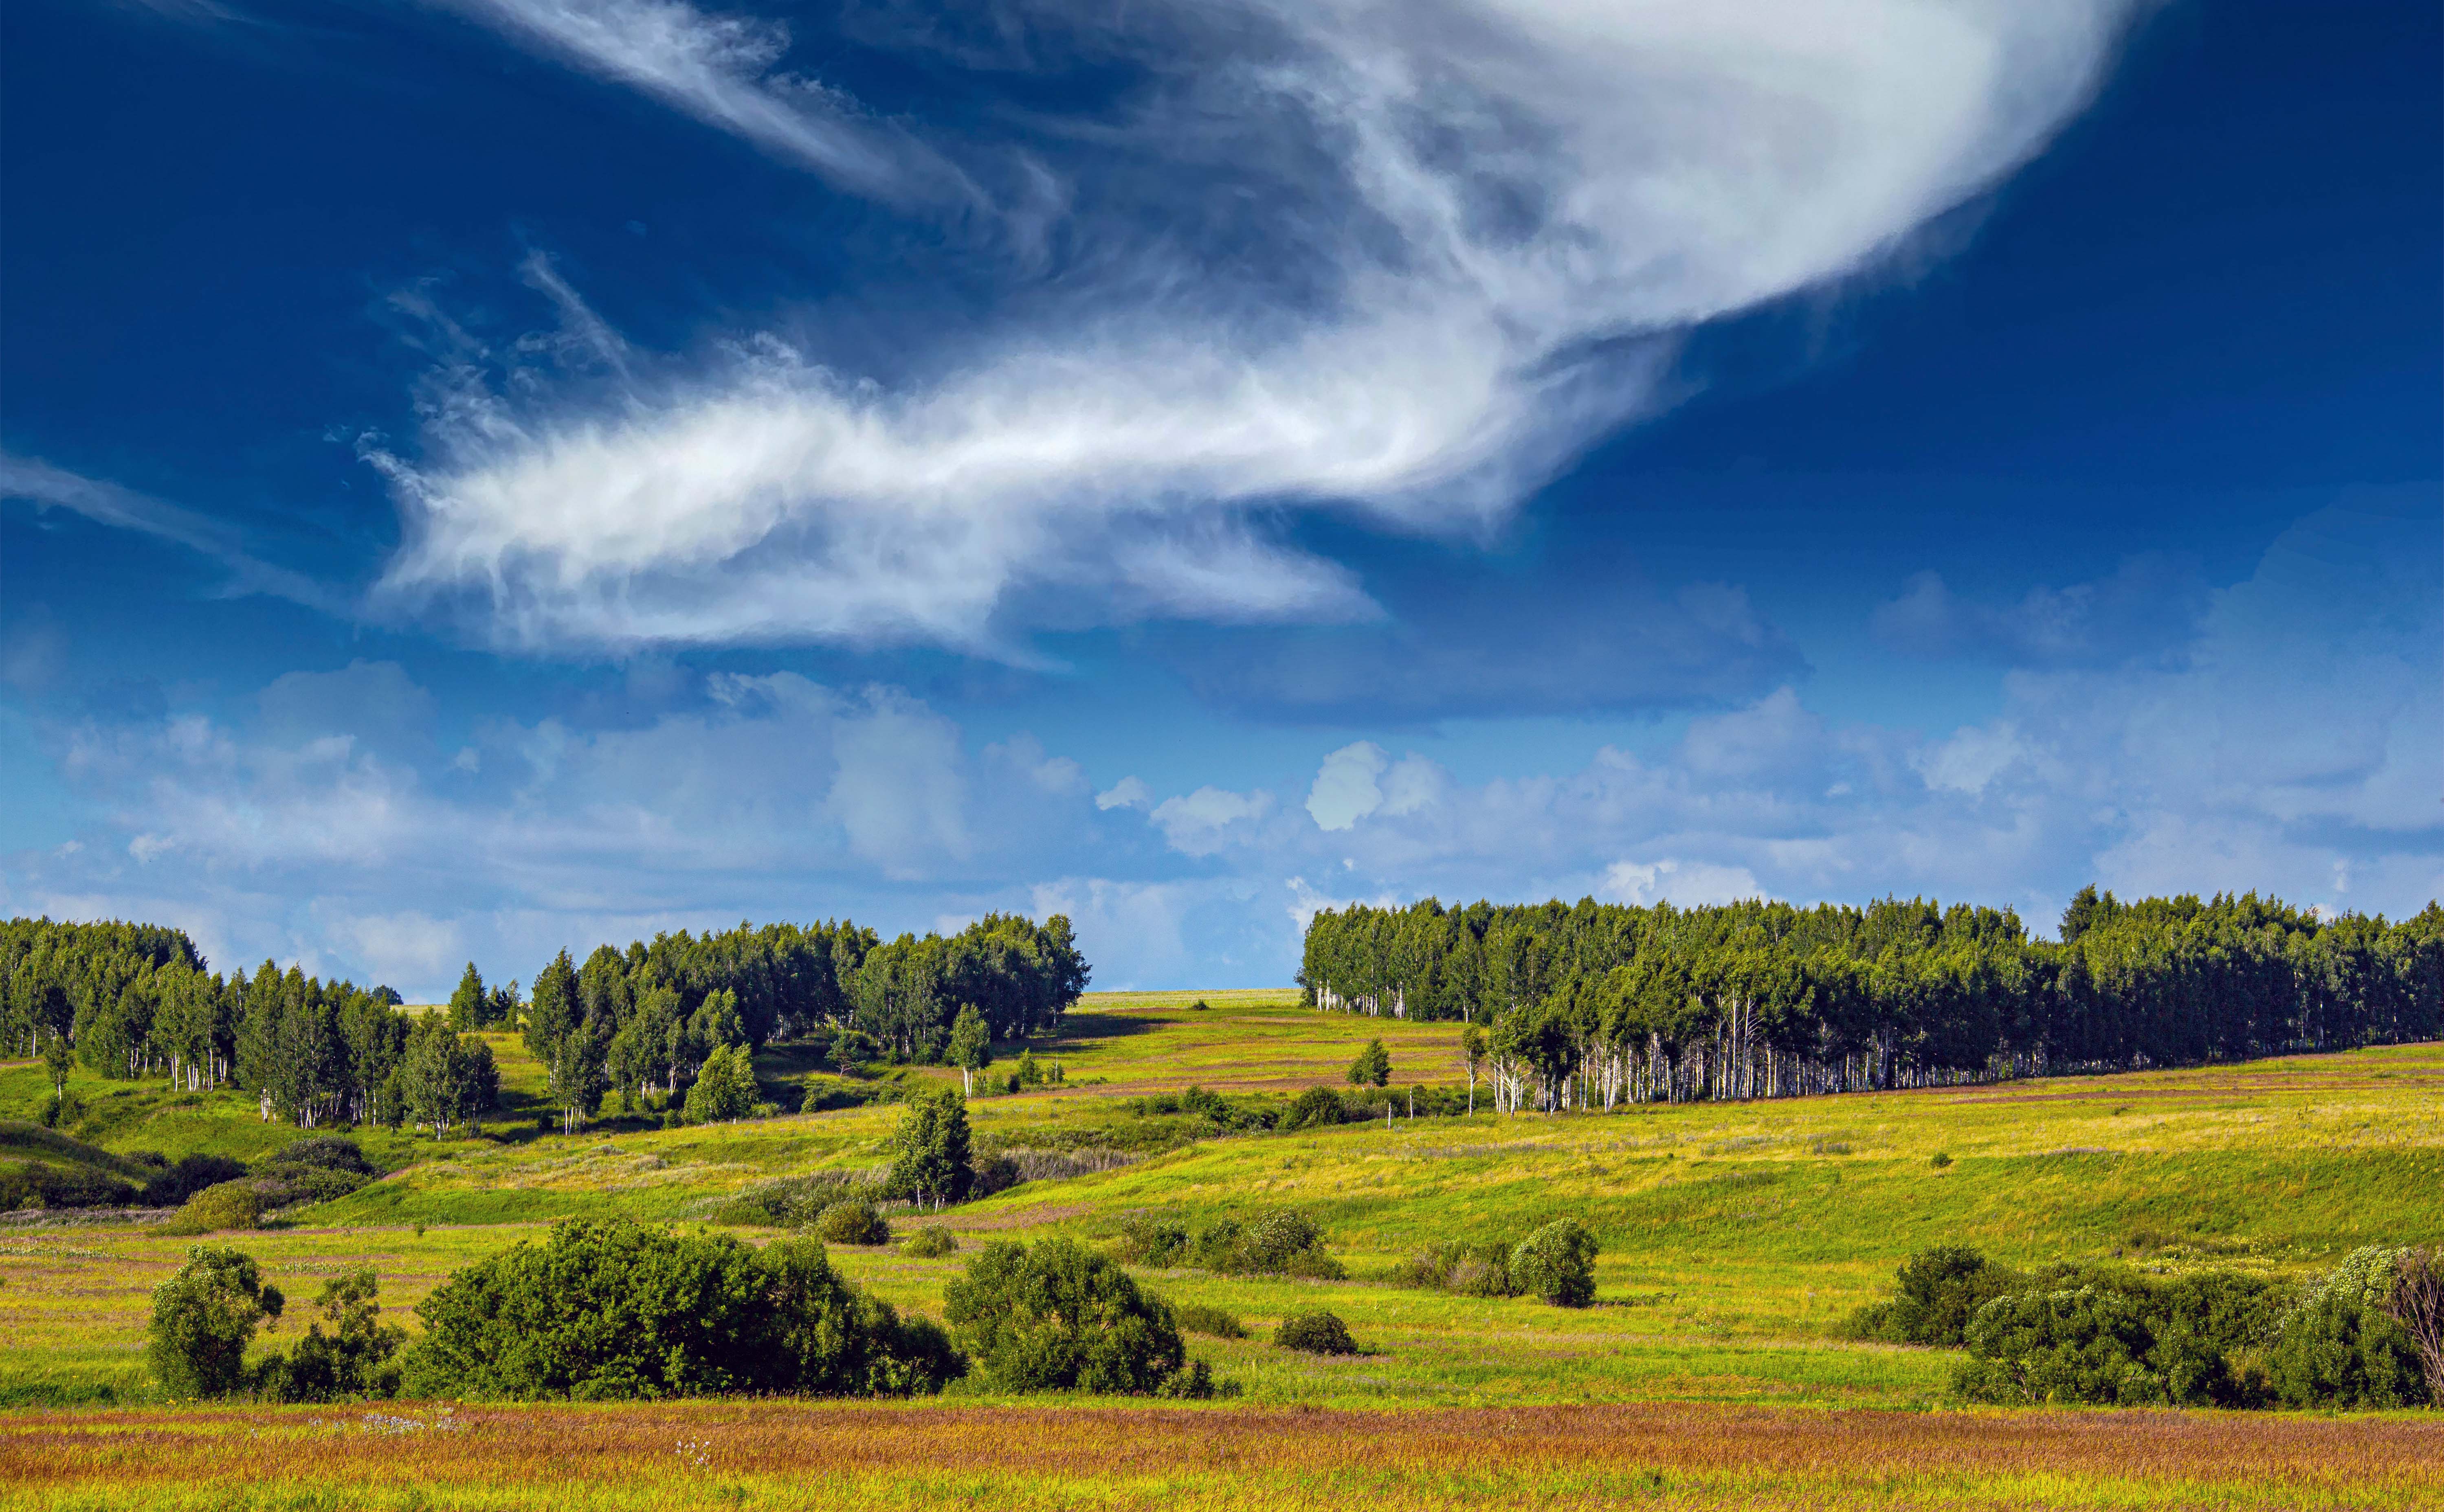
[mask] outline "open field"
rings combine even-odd
[[[11,1504],[101,1505],[113,1477],[163,1475],[148,1504],[250,1505],[227,1486],[259,1481],[267,1505],[336,1505],[363,1455],[396,1465],[396,1504],[489,1505],[485,1465],[565,1447],[554,1505],[673,1506],[718,1489],[773,1506],[984,1498],[1011,1505],[1564,1504],[1633,1498],[1658,1505],[2403,1506],[2444,1504],[2435,1421],[1940,1411],[1955,1355],[1840,1340],[1835,1321],[1883,1289],[1902,1256],[1935,1243],[1969,1243],[2018,1263],[2112,1257],[2170,1270],[2205,1263],[2303,1275],[2361,1244],[2444,1242],[2444,1047],[2425,1044],[2193,1070],[1745,1104],[1644,1105],[1609,1114],[1431,1118],[1195,1140],[1099,1173],[1032,1184],[939,1215],[968,1249],[993,1237],[1110,1236],[1129,1212],[1157,1208],[1194,1223],[1276,1203],[1312,1214],[1352,1277],[1341,1282],[1140,1270],[1157,1292],[1234,1310],[1256,1337],[1190,1343],[1248,1394],[1238,1407],[1160,1411],[1078,1405],[1046,1432],[1045,1408],[956,1392],[942,1405],[810,1411],[739,1404],[607,1410],[459,1410],[453,1428],[382,1429],[357,1410],[56,1411],[0,1420]],[[613,1120],[572,1138],[534,1129],[540,1073],[513,1037],[492,1036],[513,1105],[481,1138],[366,1137],[367,1152],[404,1170],[275,1229],[231,1236],[297,1300],[343,1267],[373,1265],[392,1308],[407,1308],[453,1269],[575,1213],[704,1224],[738,1189],[784,1174],[877,1166],[897,1109],[884,1102],[701,1129]],[[971,1102],[979,1141],[1001,1146],[1122,1148],[1165,1116],[1133,1112],[1128,1099],[1188,1086],[1284,1095],[1340,1077],[1367,1037],[1387,1041],[1396,1082],[1460,1083],[1456,1027],[1314,1014],[1283,994],[1207,993],[1093,1000],[1038,1057],[1065,1068],[1063,1086]],[[192,1243],[134,1224],[0,1226],[0,1401],[147,1395],[140,1342],[149,1292]],[[1569,1213],[1602,1236],[1598,1306],[1579,1311],[1398,1288],[1385,1278],[1410,1250],[1447,1239],[1509,1236]],[[262,1152],[293,1136],[239,1094],[194,1096],[80,1079],[90,1137],[109,1151]],[[902,1306],[933,1315],[964,1260],[835,1247],[842,1270]],[[1340,1360],[1289,1354],[1265,1341],[1275,1319],[1321,1304],[1345,1318],[1368,1354]],[[758,1063],[767,1083],[845,1088],[956,1077],[937,1068],[879,1068],[847,1084],[783,1048]],[[39,1067],[0,1069],[0,1116],[21,1116],[39,1094]],[[719,1445],[705,1466],[676,1465],[681,1440]],[[1582,1418],[1543,1408],[1613,1403]],[[435,1424],[429,1409],[378,1412]]]
[[[2166,1412],[1936,1413],[1829,1412],[1666,1406],[1416,1412],[805,1406],[784,1403],[698,1403],[645,1406],[53,1413],[0,1420],[0,1508],[460,1508],[937,1507],[1178,1509],[1405,1507],[1917,1508],[2205,1509],[2231,1512],[2431,1508],[2444,1500],[2444,1424]]]

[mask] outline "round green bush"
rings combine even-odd
[[[1330,1312],[1318,1311],[1289,1316],[1282,1321],[1276,1331],[1274,1341],[1278,1347],[1310,1354],[1339,1355],[1359,1354],[1359,1348],[1342,1320]]]
[[[1591,1232],[1577,1219],[1563,1219],[1536,1230],[1513,1249],[1509,1265],[1510,1282],[1556,1306],[1585,1307],[1594,1297],[1594,1260],[1600,1246]]]
[[[822,1245],[784,1239],[759,1251],[730,1237],[684,1235],[622,1220],[566,1220],[542,1240],[521,1243],[454,1272],[415,1308],[426,1331],[406,1360],[404,1391],[414,1396],[486,1399],[619,1400],[736,1393],[851,1396],[931,1393],[965,1369],[941,1329],[921,1318],[902,1318],[890,1305],[849,1284],[830,1266]]]
[[[851,1199],[830,1204],[817,1215],[813,1226],[816,1236],[827,1243],[856,1245],[879,1245],[888,1244],[892,1237],[889,1226],[871,1203],[861,1199]]]
[[[1052,1239],[1029,1246],[1009,1242],[992,1243],[969,1263],[966,1275],[944,1288],[945,1316],[959,1345],[971,1355],[981,1375],[1005,1392],[1078,1391],[1115,1394],[1207,1394],[1212,1385],[1190,1363],[1168,1304],[1140,1291],[1131,1277],[1115,1262],[1069,1240]]]
[[[166,1229],[172,1232],[196,1234],[231,1229],[258,1228],[265,1207],[263,1194],[254,1180],[248,1178],[218,1183],[189,1197]]]
[[[959,1248],[954,1236],[945,1227],[935,1224],[917,1228],[901,1245],[902,1253],[918,1258],[939,1258],[955,1252]]]
[[[1340,1096],[1327,1087],[1309,1087],[1294,1100],[1281,1121],[1280,1128],[1287,1133],[1307,1128],[1337,1126],[1344,1121],[1344,1109]]]

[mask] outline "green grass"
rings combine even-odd
[[[1647,1107],[1595,1114],[1430,1119],[1205,1140],[1104,1172],[1028,1186],[943,1214],[964,1253],[929,1262],[888,1251],[835,1250],[842,1268],[896,1301],[928,1314],[973,1248],[994,1237],[1109,1236],[1131,1211],[1159,1208],[1195,1224],[1265,1204],[1294,1205],[1317,1218],[1352,1279],[1335,1282],[1222,1278],[1190,1270],[1142,1273],[1157,1292],[1237,1312],[1255,1337],[1192,1344],[1260,1402],[1458,1406],[1605,1400],[1909,1406],[1940,1397],[1951,1355],[1841,1341],[1833,1325],[1885,1287],[1899,1259],[1933,1243],[1970,1243],[2015,1263],[2128,1256],[2148,1265],[2237,1264],[2280,1277],[2305,1275],[2359,1244],[2444,1242],[2444,1048],[2430,1044],[2183,1071],[1761,1103]],[[615,1121],[572,1138],[534,1131],[542,1076],[513,1036],[491,1037],[514,1107],[479,1138],[362,1137],[392,1176],[240,1243],[283,1275],[373,1263],[394,1306],[411,1303],[451,1268],[575,1214],[704,1224],[738,1189],[783,1174],[879,1165],[896,1111],[881,1101],[703,1129]],[[1003,1145],[1128,1144],[1148,1129],[1127,1099],[1188,1085],[1282,1096],[1341,1077],[1365,1039],[1384,1039],[1400,1083],[1458,1083],[1457,1027],[1316,1014],[1282,992],[1099,995],[1036,1055],[1066,1071],[1062,1086],[971,1102],[978,1139]],[[186,1243],[124,1227],[0,1230],[0,1390],[30,1380],[138,1389],[144,1298]],[[1584,1218],[1602,1238],[1598,1306],[1578,1312],[1401,1289],[1384,1279],[1410,1250],[1452,1239],[1514,1236],[1562,1214]],[[75,1133],[102,1152],[209,1150],[252,1157],[300,1134],[261,1119],[247,1094],[188,1095],[79,1079],[90,1113]],[[784,1046],[758,1060],[768,1085],[800,1087],[814,1105],[956,1077],[941,1068],[877,1068],[848,1082]],[[1286,1355],[1263,1341],[1279,1317],[1319,1305],[1342,1315],[1371,1354],[1341,1361]],[[0,1116],[33,1105],[26,1070],[0,1070]]]

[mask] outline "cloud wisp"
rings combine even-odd
[[[1139,83],[1067,120],[1036,107],[983,112],[999,136],[904,120],[884,128],[838,93],[780,75],[791,35],[780,23],[705,14],[673,0],[458,0],[509,33],[893,206],[938,202],[942,184],[986,185],[972,212],[1041,222],[965,249],[964,276],[998,291],[983,326],[878,375],[815,333],[764,333],[597,390],[494,393],[435,410],[416,456],[381,451],[406,526],[383,588],[394,603],[464,613],[498,644],[530,650],[818,640],[931,643],[1012,657],[1048,602],[1067,620],[1350,621],[1379,613],[1348,572],[1284,542],[1282,512],[1329,507],[1398,532],[1481,532],[1592,440],[1652,405],[1678,335],[1705,322],[1855,273],[2030,157],[2090,94],[2131,7],[2128,0],[1749,0],[1599,8],[1533,0],[1155,7],[1116,12],[1045,4],[1007,11],[1018,39],[1101,59]],[[981,100],[1004,95],[1028,46],[980,59],[929,30],[884,38]]]
[[[329,614],[346,614],[343,599],[304,575],[261,561],[247,550],[237,532],[226,524],[104,480],[89,478],[36,459],[0,452],[0,497],[25,499],[42,507],[61,507],[105,526],[135,531],[184,548],[216,562],[230,574],[224,590],[231,596],[260,594],[287,599]]]

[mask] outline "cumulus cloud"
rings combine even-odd
[[[1414,812],[1434,801],[1442,774],[1430,761],[1413,754],[1397,764],[1390,763],[1384,749],[1371,742],[1360,742],[1334,751],[1324,758],[1305,805],[1319,829],[1328,832],[1350,829],[1359,820],[1379,813],[1391,818]]]
[[[1149,818],[1174,849],[1190,856],[1208,856],[1252,836],[1254,821],[1264,819],[1272,809],[1272,796],[1267,792],[1239,793],[1206,784],[1189,794],[1165,800],[1151,810]]]
[[[879,198],[922,201],[974,184],[998,215],[1021,199],[1062,210],[1038,234],[984,240],[961,276],[995,293],[984,328],[878,372],[815,333],[761,333],[592,393],[465,393],[434,407],[419,453],[369,446],[398,495],[405,538],[383,581],[392,602],[464,612],[501,644],[530,648],[823,639],[932,642],[1017,658],[1019,621],[1049,600],[1093,618],[1294,621],[1366,618],[1375,607],[1345,571],[1285,544],[1276,510],[1327,507],[1404,533],[1481,531],[1592,439],[1652,404],[1676,336],[1701,323],[1856,272],[2031,156],[2093,90],[2130,0],[1742,0],[1597,7],[1541,0],[1347,0],[1106,9],[1025,3],[995,13],[1005,39],[990,47],[954,28],[878,28],[861,42],[902,48],[968,101],[1004,100],[1011,72],[1053,53],[1139,83],[1065,120],[1006,101],[989,139],[910,117],[884,129],[849,101],[779,71],[792,39],[777,22],[702,13],[674,0],[458,0],[509,35]]]

